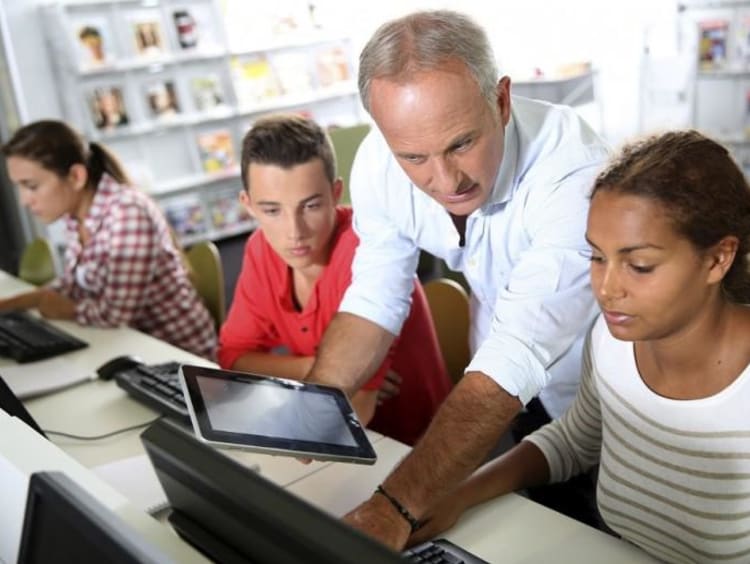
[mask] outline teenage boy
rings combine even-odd
[[[258,222],[258,229],[248,240],[232,306],[220,335],[219,361],[222,367],[303,380],[314,362],[318,345],[351,280],[351,265],[358,240],[353,230],[351,209],[337,206],[343,187],[341,179],[335,176],[335,160],[329,139],[317,124],[301,117],[280,115],[258,120],[243,141],[241,169],[244,190],[240,194],[240,201]],[[380,367],[352,396],[352,403],[364,425],[411,445],[423,433],[440,403],[448,393],[450,386],[423,290],[415,278],[411,297],[412,307],[399,338]],[[389,369],[401,378],[399,393],[377,405],[378,392]]]

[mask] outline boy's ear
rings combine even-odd
[[[733,264],[739,245],[739,239],[735,236],[726,236],[713,246],[707,254],[711,262],[709,268],[708,279],[709,283],[720,283]]]
[[[70,168],[68,174],[68,179],[73,182],[73,185],[76,190],[81,190],[87,187],[88,179],[88,172],[84,164],[80,163],[74,163]]]
[[[342,177],[337,177],[332,186],[334,199],[334,204],[338,204],[342,196],[344,187]]]
[[[255,218],[255,214],[253,212],[251,205],[250,198],[249,194],[247,190],[241,190],[239,193],[239,200],[241,204],[245,209],[251,217]]]

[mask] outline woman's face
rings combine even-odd
[[[19,156],[9,156],[7,160],[7,167],[10,178],[18,188],[21,204],[30,210],[30,212],[46,224],[54,222],[67,213],[74,213],[77,209],[84,191],[79,179],[72,173],[65,177],[58,176],[56,173],[44,168],[36,162]]]
[[[700,253],[689,240],[676,231],[668,212],[663,205],[648,198],[605,191],[596,192],[591,202],[586,235],[592,249],[591,276],[592,287],[609,329],[615,338],[627,341],[635,341],[661,339],[686,332],[707,310],[717,288],[711,272],[713,261],[709,254]]]

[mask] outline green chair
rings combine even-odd
[[[426,282],[423,286],[442,353],[449,374],[455,385],[460,380],[466,367],[471,359],[469,347],[470,315],[470,304],[468,294],[458,282],[447,278],[439,278]]]
[[[349,205],[351,202],[349,194],[350,180],[350,174],[356,152],[361,142],[370,130],[370,124],[360,124],[355,126],[334,128],[329,130],[328,134],[332,142],[337,163],[337,169],[338,175],[343,179],[344,189],[340,204]]]
[[[19,265],[18,277],[23,280],[29,283],[37,286],[41,286],[53,280],[56,276],[56,272],[54,256],[54,251],[51,244],[46,238],[40,237],[32,241],[27,245],[22,254]]]
[[[224,322],[226,310],[226,303],[223,268],[218,250],[215,244],[209,241],[205,241],[194,245],[187,251],[186,255],[192,271],[191,278],[197,292],[204,302],[215,323],[218,330]]]

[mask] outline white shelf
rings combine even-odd
[[[189,175],[166,182],[156,184],[148,193],[153,196],[163,196],[174,193],[212,184],[230,179],[239,179],[240,175],[240,168],[237,166],[224,171],[212,173],[200,173]]]
[[[347,81],[342,83],[321,89],[315,89],[302,93],[298,94],[278,96],[258,103],[253,105],[246,105],[239,108],[238,115],[248,115],[312,104],[318,102],[345,96],[350,96],[358,93],[358,89],[355,81]]]
[[[210,229],[206,232],[193,234],[185,236],[179,237],[180,242],[184,247],[188,247],[197,243],[209,240],[215,241],[243,234],[249,233],[255,230],[257,226],[257,222],[253,221],[249,221],[238,225],[226,228],[218,229]]]

